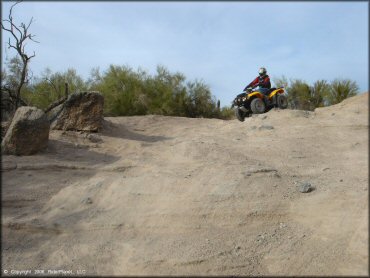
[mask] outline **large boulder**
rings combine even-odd
[[[63,130],[88,131],[98,132],[102,125],[103,115],[104,97],[99,92],[84,92],[80,93],[75,93],[70,95],[64,103],[52,109],[48,114],[48,119],[50,120],[52,129]]]
[[[6,133],[8,128],[9,128],[10,122],[11,121],[2,121],[1,124],[1,139],[3,139]]]
[[[47,148],[49,136],[50,124],[45,113],[41,110],[35,107],[24,106],[17,109],[2,141],[2,151],[4,154],[21,155],[31,155]]]

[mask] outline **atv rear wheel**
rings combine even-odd
[[[280,94],[280,95],[277,96],[277,106],[281,109],[286,109],[288,105],[288,103],[287,99],[285,95]]]
[[[242,110],[237,107],[236,109],[235,107],[235,115],[238,120],[242,122],[244,122],[245,118],[246,114],[245,116],[246,113],[242,111]]]
[[[258,98],[254,98],[256,99],[253,99],[250,105],[250,107],[253,113],[256,114],[260,114],[265,112],[266,106],[262,99]]]

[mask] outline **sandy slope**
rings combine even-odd
[[[244,122],[157,116],[147,116],[106,118],[100,143],[92,143],[81,133],[52,131],[48,150],[40,155],[25,157],[3,156],[2,195],[2,238],[3,269],[53,269],[86,270],[87,274],[112,275],[173,275],[178,274],[205,275],[368,275],[368,93],[347,100],[335,106],[318,109],[314,112],[277,110],[250,118]],[[316,189],[309,193],[299,193],[296,184],[308,180]]]

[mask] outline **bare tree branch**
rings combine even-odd
[[[60,99],[48,106],[50,107],[46,108],[44,112],[47,113],[54,108],[63,103],[66,101],[67,97],[64,97]]]
[[[15,106],[18,100],[15,93],[14,94],[13,90],[6,86],[2,86],[1,89],[1,91],[9,92],[8,93],[12,104],[13,103]],[[20,103],[24,106],[28,106],[28,104],[21,98],[19,98]]]
[[[11,34],[15,41],[12,45],[10,37],[8,43],[8,49],[12,48],[16,50],[17,53],[20,57],[22,61],[21,77],[18,85],[15,90],[16,108],[22,103],[26,103],[20,98],[22,88],[25,84],[29,82],[30,78],[28,78],[28,64],[30,60],[35,56],[35,52],[30,56],[26,54],[25,49],[27,39],[39,43],[33,39],[34,35],[28,34],[28,30],[33,22],[33,16],[27,25],[23,22],[17,27],[13,20],[13,8],[22,1],[18,1],[12,5],[9,12],[8,19],[2,20],[1,24],[1,28]],[[9,28],[4,26],[3,22],[10,24]],[[19,34],[15,33],[18,32]]]

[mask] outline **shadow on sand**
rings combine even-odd
[[[103,124],[103,128],[101,131],[102,135],[114,137],[124,139],[133,140],[151,143],[173,139],[172,137],[160,136],[156,136],[146,135],[134,132],[128,129],[125,125],[117,123],[113,123],[109,121],[104,120]]]
[[[113,163],[119,160],[121,158],[118,156],[112,155],[105,153],[100,153],[93,150],[85,145],[76,145],[72,143],[64,141],[58,140],[54,140],[50,139],[49,141],[47,150],[43,153],[46,157],[51,158],[60,162],[80,162],[91,166],[102,163],[107,164]]]

